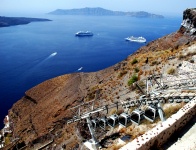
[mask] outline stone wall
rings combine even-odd
[[[196,98],[195,96],[192,100],[183,107],[175,114],[173,115],[164,122],[161,123],[151,130],[150,130],[143,135],[135,139],[131,142],[122,147],[120,150],[126,150],[130,149],[134,150],[145,150],[149,149],[153,147],[158,147],[164,144],[174,132],[178,131],[181,128],[195,115],[196,115]]]

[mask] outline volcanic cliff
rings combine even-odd
[[[160,73],[166,71],[170,65],[175,67],[179,61],[186,59],[185,57],[181,58],[181,51],[195,44],[196,36],[196,9],[186,9],[183,14],[183,20],[179,30],[166,36],[150,42],[145,46],[141,48],[121,62],[103,70],[90,73],[81,73],[67,74],[46,81],[26,91],[24,96],[18,101],[17,101],[9,111],[8,115],[11,123],[10,127],[12,131],[11,137],[12,135],[13,142],[7,143],[9,145],[5,149],[12,149],[18,145],[26,146],[26,149],[35,148],[35,144],[39,147],[39,143],[46,143],[51,141],[52,146],[65,145],[69,145],[69,147],[78,147],[81,141],[79,135],[77,136],[78,131],[75,127],[77,122],[67,126],[66,121],[71,118],[73,114],[69,110],[70,108],[88,101],[97,99],[99,104],[103,99],[112,103],[118,101],[123,98],[124,93],[123,89],[128,89],[128,92],[137,97],[140,93],[136,90],[136,91],[129,87],[127,83],[130,78],[135,74],[137,74],[138,80],[142,79],[154,72]],[[172,65],[170,58],[175,56],[176,60],[176,64]]]

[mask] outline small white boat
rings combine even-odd
[[[84,68],[82,67],[81,67],[77,70],[80,71]]]
[[[57,52],[55,52],[50,55],[50,56],[54,56],[57,55]]]
[[[80,31],[76,33],[75,36],[93,36],[93,33],[89,31],[83,32],[85,31]]]
[[[125,38],[126,41],[130,41],[134,42],[145,43],[146,41],[147,40],[143,37],[137,37],[132,36]]]

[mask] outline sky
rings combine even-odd
[[[111,10],[122,11],[147,11],[147,12],[159,14],[164,15],[176,15],[180,16],[186,8],[191,8],[196,7],[196,0],[0,0],[0,17],[1,15],[12,14],[18,14],[16,13],[23,14],[44,14],[52,11],[56,9],[70,9],[74,8],[95,7],[100,7]]]

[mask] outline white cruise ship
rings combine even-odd
[[[93,33],[89,31],[83,32],[85,31],[80,31],[78,32],[74,35],[79,36],[93,36]]]
[[[126,41],[130,41],[134,42],[145,43],[146,41],[147,40],[143,37],[137,37],[132,36],[125,38]]]

